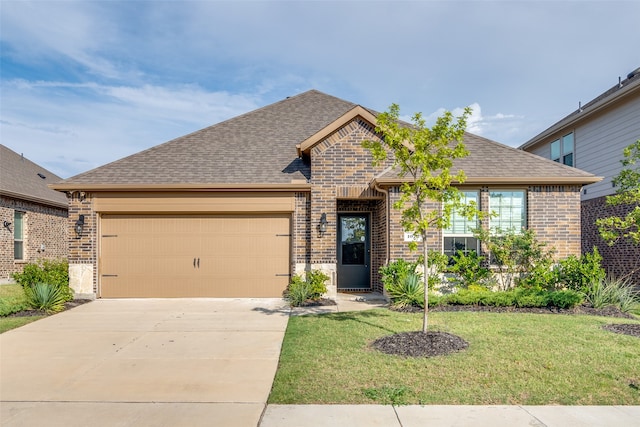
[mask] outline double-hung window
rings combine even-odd
[[[499,234],[503,232],[513,231],[517,233],[526,228],[526,192],[523,190],[495,190],[490,192],[489,202],[490,222],[490,228],[493,233]]]
[[[14,213],[14,260],[24,260],[24,213],[16,211]]]
[[[466,256],[471,252],[478,252],[478,239],[473,234],[474,229],[478,227],[476,217],[470,220],[459,214],[455,210],[451,215],[449,227],[443,230],[443,243],[444,253],[450,257],[457,255],[458,251],[462,251]],[[462,196],[461,200],[463,204],[468,204],[472,202],[479,207],[478,198],[478,191],[461,191]]]
[[[551,152],[551,160],[570,166],[574,166],[574,136],[573,131],[559,139],[552,141],[550,146]]]

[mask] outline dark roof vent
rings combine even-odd
[[[46,179],[46,176],[41,173],[36,174],[42,179]]]
[[[631,79],[635,76],[639,74],[640,74],[640,67],[631,72],[627,75],[627,79]]]

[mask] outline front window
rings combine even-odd
[[[497,233],[509,231],[519,232],[526,227],[526,195],[525,191],[519,190],[514,191],[491,191],[489,200],[490,224],[490,228],[492,232]]]
[[[19,260],[24,259],[24,212],[14,212],[14,259]]]
[[[449,227],[443,230],[443,249],[445,254],[451,258],[460,251],[467,255],[471,252],[478,252],[478,239],[473,236],[474,229],[477,228],[477,218],[468,219],[454,211],[451,215]],[[468,204],[472,202],[479,207],[478,198],[478,191],[461,191],[462,196],[461,200],[463,204]]]
[[[570,166],[574,166],[574,136],[573,132],[572,132],[552,142],[550,147],[551,151],[551,160]]]

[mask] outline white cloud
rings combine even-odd
[[[23,80],[4,82],[2,89],[3,104],[2,139],[5,145],[65,178],[229,118],[257,108],[260,102],[252,95],[232,94],[224,92],[211,92],[193,85],[171,87],[158,87],[147,85],[141,87],[111,86],[92,83],[80,84],[70,84],[63,82],[40,82],[30,83]]]

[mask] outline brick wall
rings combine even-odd
[[[97,250],[97,216],[92,207],[93,196],[91,193],[77,192],[73,192],[69,197],[69,216],[67,224],[69,248],[70,282],[73,281],[74,265],[79,266],[84,265],[91,266],[92,276],[93,293],[97,292],[97,266],[96,262]],[[84,215],[84,229],[81,236],[77,236],[75,230],[75,224],[80,215]],[[79,288],[74,288],[77,292]]]
[[[527,193],[527,220],[528,228],[534,230],[539,240],[547,242],[549,248],[553,247],[556,251],[555,258],[559,259],[574,255],[579,256],[581,252],[580,186],[559,186],[529,186]]]
[[[67,213],[66,209],[8,197],[0,196],[0,280],[4,281],[10,278],[11,273],[21,272],[26,263],[35,262],[39,259],[62,259],[67,258]],[[24,260],[14,260],[14,211],[24,212]],[[7,228],[3,226],[5,220],[12,224]]]
[[[594,246],[596,246],[603,258],[603,265],[609,275],[616,277],[629,277],[638,286],[640,286],[640,246],[634,245],[629,241],[621,241],[612,246],[605,243],[600,236],[594,222],[599,218],[614,216],[624,216],[634,208],[630,205],[608,206],[606,203],[606,196],[594,199],[583,201],[581,205],[582,227],[582,253],[592,252]]]

